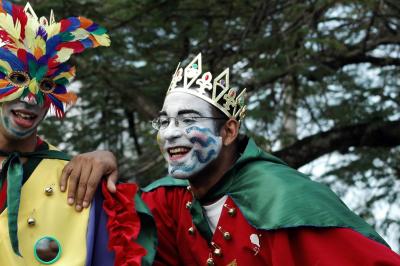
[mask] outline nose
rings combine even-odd
[[[174,120],[172,121],[170,121],[169,125],[165,128],[161,134],[163,134],[165,139],[169,141],[171,141],[178,138],[182,136],[182,130],[179,126],[178,122],[177,122],[176,118],[170,118]]]

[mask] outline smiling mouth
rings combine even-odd
[[[12,113],[16,116],[22,119],[29,120],[34,120],[37,116],[38,115],[28,112],[16,110],[12,110]]]
[[[182,146],[178,147],[168,148],[167,151],[171,160],[175,160],[179,159],[183,157],[190,152],[191,148]]]
[[[32,112],[24,110],[11,110],[11,112],[13,116],[13,120],[16,125],[19,126],[23,128],[28,128],[32,127],[35,123],[36,119],[37,119],[38,115]]]

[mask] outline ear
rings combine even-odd
[[[222,141],[224,146],[228,146],[234,142],[237,138],[239,133],[239,123],[237,120],[230,118],[224,125],[221,129],[220,136],[222,137]]]

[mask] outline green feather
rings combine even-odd
[[[96,35],[101,35],[106,33],[107,31],[105,28],[101,27],[100,27],[95,30],[91,32],[91,34]]]
[[[29,73],[31,77],[35,77],[36,75],[37,70],[38,66],[35,61],[30,60],[28,63],[29,69]]]
[[[39,67],[36,72],[36,75],[34,77],[37,79],[35,80],[39,80],[43,79],[43,78],[47,72],[48,68],[48,66],[46,65]]]
[[[61,34],[61,38],[62,42],[66,42],[71,41],[75,39],[75,37],[72,33],[68,32],[63,33]]]
[[[70,81],[66,78],[64,76],[63,78],[58,79],[54,82],[57,84],[62,85],[67,85],[69,82]]]

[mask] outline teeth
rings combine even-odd
[[[172,154],[185,153],[189,151],[189,149],[188,148],[178,147],[180,148],[175,148],[169,149],[169,153]]]
[[[24,119],[30,119],[28,120],[34,119],[35,116],[33,115],[23,113],[16,111],[15,114],[20,117]]]

